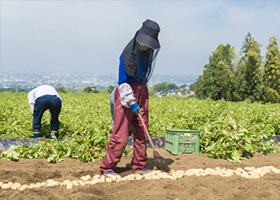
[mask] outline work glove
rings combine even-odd
[[[132,111],[136,114],[142,113],[141,112],[139,106],[138,107],[137,103],[135,103],[131,105]]]

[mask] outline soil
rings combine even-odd
[[[102,183],[94,185],[77,186],[68,191],[65,186],[61,186],[49,188],[44,187],[22,191],[6,190],[0,189],[0,199],[14,199],[12,200],[23,199],[54,200],[58,199],[69,200],[94,200],[98,199],[111,200],[173,200],[177,199],[184,200],[248,200],[263,199],[280,200],[280,174],[276,174],[271,172],[258,179],[247,179],[235,175],[230,177],[210,176],[203,177],[199,176],[186,176],[177,180],[165,180],[167,179],[155,180],[127,181],[111,183]],[[93,162],[86,163],[82,163],[78,160],[70,159],[65,159],[60,163],[53,164],[49,163],[44,159],[27,159],[16,162],[4,159],[0,160],[0,181],[5,182],[18,182],[22,184],[29,184],[38,182],[42,182],[48,179],[60,181],[69,180],[76,180],[85,175],[92,175],[100,174],[99,167],[101,161],[97,160]],[[202,154],[180,155],[172,155],[162,148],[157,150],[162,153],[166,162],[172,170],[185,170],[196,168],[214,168],[218,167],[230,169],[249,167],[254,167],[273,166],[280,169],[280,154],[269,154],[265,156],[256,156],[251,159],[245,160],[239,163],[234,163],[220,159],[212,159]],[[132,173],[130,166],[131,156],[123,156],[115,171],[122,176],[125,176]],[[148,151],[149,160],[147,168],[151,169],[155,169],[155,164],[150,147]]]

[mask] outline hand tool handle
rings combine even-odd
[[[138,115],[144,128],[144,129],[149,141],[150,141],[151,144],[153,149],[155,150],[155,148],[151,138],[148,132],[147,128],[141,115],[141,113],[138,113]]]

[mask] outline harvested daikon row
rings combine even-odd
[[[74,181],[66,180],[62,181],[64,182],[55,181],[52,179],[39,183],[32,183],[29,185],[22,185],[18,182],[14,183],[10,182],[6,183],[0,182],[0,188],[5,189],[18,190],[23,191],[27,189],[34,189],[42,187],[51,187],[64,186],[68,189],[71,189],[77,186],[94,185],[100,183],[110,183],[123,181],[146,180],[156,180],[163,179],[176,180],[181,178],[185,176],[206,176],[213,175],[225,177],[236,175],[244,178],[248,178],[253,179],[263,177],[265,174],[273,172],[274,173],[280,174],[280,170],[272,166],[263,166],[265,167],[257,168],[253,167],[237,168],[235,170],[217,167],[214,169],[210,168],[202,169],[190,169],[185,171],[181,170],[176,171],[172,170],[168,173],[157,170],[153,171],[143,174],[131,174],[122,178],[120,175],[114,175],[110,174],[106,175],[96,175],[92,177],[89,175],[83,176],[78,180],[72,180]]]

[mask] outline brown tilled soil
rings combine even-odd
[[[251,200],[259,199],[268,200],[280,200],[280,174],[268,173],[264,177],[257,179],[247,179],[235,175],[230,177],[210,176],[203,177],[199,176],[186,176],[177,180],[151,180],[129,181],[110,183],[102,183],[94,185],[88,185],[75,187],[71,190],[67,190],[64,186],[49,188],[44,187],[22,191],[4,190],[0,188],[0,200],[12,199],[14,200],[21,199],[29,200],[34,199],[42,200],[46,199],[51,200],[61,199],[66,200],[93,200],[97,199],[112,200],[173,200],[177,199],[184,200]],[[2,159],[0,162],[0,181],[5,182],[18,182],[22,184],[29,184],[38,182],[42,182],[48,179],[63,181],[67,179],[72,180],[76,180],[85,175],[92,175],[100,174],[99,167],[101,161],[97,161],[86,163],[82,163],[78,160],[66,159],[60,163],[52,164],[43,159],[28,159],[17,162]],[[243,168],[247,166],[254,167],[273,166],[280,169],[280,154],[271,154],[264,156],[257,156],[249,160],[245,160],[240,163],[233,163],[219,159],[211,159],[202,154],[182,155],[173,155],[167,152],[163,149],[158,149],[163,155],[172,170],[186,170],[194,168],[214,168],[218,167],[232,169],[239,167]],[[116,172],[123,176],[131,174],[130,165],[131,156],[126,156],[122,158],[117,167]],[[154,169],[154,162],[151,149],[148,149],[149,162],[147,168]]]

